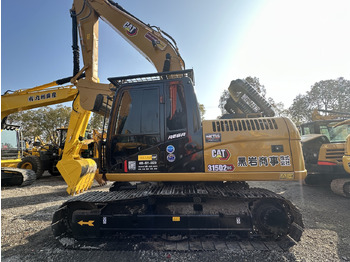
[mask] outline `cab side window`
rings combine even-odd
[[[183,87],[176,82],[170,84],[168,88],[167,96],[168,102],[167,100],[166,124],[167,132],[172,133],[175,131],[179,131],[186,130],[187,123],[185,102],[184,93]]]

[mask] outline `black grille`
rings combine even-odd
[[[326,159],[333,159],[339,161],[337,162],[342,162],[342,158],[345,153],[344,147],[343,149],[327,149],[326,152]]]
[[[276,119],[263,118],[265,119],[257,119],[235,120],[223,120],[213,121],[212,124],[213,132],[227,132],[238,131],[263,130],[278,129],[278,126],[275,120]]]

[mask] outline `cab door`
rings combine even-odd
[[[111,115],[112,119],[108,134],[107,149],[108,169],[112,172],[155,172],[159,171],[160,151],[160,146],[164,132],[161,123],[164,114],[164,110],[161,102],[163,90],[163,85],[160,83],[152,85],[141,85],[122,87],[119,91],[113,106],[113,110]]]

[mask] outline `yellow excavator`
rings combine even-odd
[[[1,186],[24,186],[32,184],[36,179],[36,175],[34,171],[29,169],[23,169],[17,168],[18,164],[20,163],[23,156],[23,151],[24,147],[22,142],[22,134],[20,126],[7,124],[2,124],[1,131]]]
[[[304,229],[301,214],[293,204],[279,195],[261,188],[250,188],[245,181],[302,181],[306,175],[298,130],[289,119],[281,117],[263,117],[210,120],[201,121],[194,86],[193,70],[187,70],[173,39],[157,27],[148,26],[111,0],[74,0],[71,12],[73,24],[73,52],[78,55],[77,38],[78,27],[84,64],[82,69],[75,63],[75,74],[71,81],[79,91],[74,103],[62,160],[56,165],[68,186],[68,194],[77,194],[91,187],[96,167],[95,162],[88,159],[80,159],[76,145],[80,143],[91,111],[104,114],[108,129],[101,134],[99,161],[99,171],[104,180],[115,181],[109,192],[86,192],[67,201],[54,213],[52,224],[53,235],[66,247],[75,247],[77,242],[96,238],[100,239],[124,235],[132,236],[149,235],[184,236],[205,235],[234,235],[264,239],[280,239],[288,236],[298,242]],[[109,78],[111,84],[100,84],[98,78],[98,26],[99,18],[104,20],[153,64],[158,73]],[[230,86],[232,101],[241,106],[241,112],[246,105],[241,101],[242,93],[252,88],[243,80],[236,80]],[[86,77],[80,78],[84,72]]]
[[[349,197],[350,195],[350,188],[349,173],[346,169],[347,163],[347,137],[350,132],[350,124],[349,119],[344,119],[350,116],[349,113],[336,112],[327,110],[315,110],[312,115],[314,117],[312,122],[305,123],[300,126],[301,139],[305,163],[308,174],[304,182],[309,185],[313,185],[326,182],[330,183],[332,191],[336,194]],[[317,111],[324,111],[330,114],[326,116],[321,116]]]
[[[345,197],[350,198],[350,129],[349,125],[350,123],[350,119],[349,119],[339,123],[334,127],[342,127],[346,126],[348,130],[348,134],[346,138],[346,140],[344,144],[344,154],[342,157],[342,161],[343,167],[345,171],[348,175],[341,178],[339,178],[332,180],[331,184],[331,188],[333,192],[337,194]]]
[[[346,140],[345,149],[345,155],[343,157],[343,164],[344,168],[346,171],[346,172],[350,174],[350,135],[348,135]]]
[[[35,179],[40,178],[45,170],[47,170],[54,175],[58,174],[56,167],[56,163],[60,160],[63,154],[63,147],[65,143],[62,139],[65,138],[66,129],[62,128],[58,130],[61,140],[59,146],[49,145],[41,145],[39,150],[24,150],[23,141],[20,137],[21,136],[20,127],[8,124],[6,120],[10,114],[30,109],[38,108],[51,105],[59,104],[75,100],[78,94],[78,90],[72,85],[63,85],[70,82],[71,77],[61,79],[42,85],[27,89],[12,91],[7,91],[1,96],[2,138],[2,157],[1,161],[2,171],[2,184],[12,186],[22,186],[31,184]],[[80,153],[87,150],[86,140],[82,139],[76,145],[78,154],[80,159]],[[104,184],[97,174],[96,181],[100,184]],[[36,173],[34,175],[27,170],[32,170]]]
[[[23,90],[7,91],[1,96],[1,117],[2,139],[2,156],[1,160],[2,172],[2,185],[19,185],[23,186],[31,183],[37,178],[41,176],[44,170],[43,163],[48,162],[40,159],[40,157],[32,155],[30,156],[24,156],[23,145],[22,146],[23,141],[20,137],[20,127],[11,128],[14,126],[6,123],[6,119],[10,114],[25,110],[72,101],[73,101],[79,91],[72,85],[62,86],[70,80],[70,78],[65,78],[54,81],[50,83]],[[35,172],[35,176],[30,172],[27,170],[32,170]],[[44,156],[45,160],[48,156]],[[6,146],[7,142],[10,145]]]

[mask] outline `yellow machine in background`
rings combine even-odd
[[[57,104],[66,102],[71,101],[76,97],[78,91],[73,85],[61,86],[62,84],[67,83],[68,79],[60,79],[47,84],[41,85],[36,87],[23,90],[9,91],[5,92],[1,97],[1,112],[2,124],[4,120],[5,122],[7,116],[13,113],[25,110]]]
[[[19,126],[14,125],[2,124],[1,135],[1,182],[2,186],[12,186],[17,185],[24,186],[32,184],[36,180],[36,175],[34,171],[27,169],[21,169],[17,168],[18,164],[20,163],[23,156],[23,152],[24,146],[22,142],[21,131]]]
[[[300,126],[301,138],[305,163],[308,174],[305,180],[306,184],[312,185],[324,183],[330,183],[332,191],[340,195],[346,196],[350,195],[350,189],[347,182],[349,175],[346,168],[346,150],[347,145],[346,143],[350,130],[349,120],[339,119],[339,116],[345,117],[350,114],[335,112],[338,114],[332,115],[327,115],[324,120],[321,120],[321,115],[318,114],[315,121],[305,123]],[[315,113],[313,113],[313,117],[315,117]]]
[[[66,83],[68,79],[61,79],[53,82],[24,90],[8,91],[1,96],[1,122],[2,130],[6,130],[10,125],[6,123],[7,116],[20,111],[71,101],[77,96],[77,90],[72,85],[66,86],[61,86],[61,84]],[[28,184],[27,179],[31,183],[36,179],[32,177],[28,177],[26,170],[34,170],[38,177],[42,176],[43,170],[39,157],[36,156],[24,157],[23,152],[22,139],[18,138],[18,144],[19,146],[17,151],[21,153],[14,155],[8,156],[6,150],[2,150],[2,158],[1,162],[2,170],[2,181],[9,180],[12,176],[14,182],[10,185],[24,185]],[[2,144],[5,143],[8,138],[2,135]],[[14,172],[13,167],[19,167]],[[11,166],[11,173],[7,172]]]
[[[72,85],[62,85],[68,82],[72,78],[64,78],[50,83],[23,90],[18,90],[11,92],[6,92],[1,97],[2,129],[9,129],[6,120],[7,116],[13,113],[25,110],[63,103],[75,100],[78,94],[78,90]],[[52,174],[56,174],[56,162],[61,159],[64,154],[62,151],[64,143],[61,147],[50,145],[46,145],[37,150],[25,152],[23,148],[16,150],[20,153],[5,156],[7,150],[2,150],[2,175],[3,181],[9,180],[9,177],[14,176],[13,181],[10,185],[23,185],[28,184],[26,181],[28,178],[31,182],[36,179],[26,177],[27,170],[33,170],[36,174],[37,178],[41,177],[44,171],[47,170]],[[84,144],[81,140],[74,144],[78,153],[81,149]],[[96,167],[96,163],[91,160],[81,160],[84,162],[89,162],[92,166]],[[79,110],[79,103],[75,103],[74,110]],[[3,137],[2,144],[6,142],[6,137]],[[11,174],[6,170],[11,166]],[[97,182],[103,183],[97,176]],[[23,141],[18,140],[19,146]],[[75,159],[80,159],[79,154]],[[13,167],[18,167],[15,172]]]
[[[23,145],[21,144],[21,140],[22,134],[21,136],[20,126],[14,125],[3,125],[1,130],[1,134],[2,138],[1,141],[1,158],[2,166],[13,167],[17,167],[18,164],[23,156]]]
[[[348,126],[348,133],[349,133],[346,139],[344,146],[344,156],[343,154],[342,161],[343,167],[345,171],[348,175],[343,178],[336,179],[332,181],[331,185],[332,191],[338,194],[346,197],[350,197],[350,134],[349,129],[350,119],[348,119],[336,125],[339,126]]]
[[[350,136],[349,134],[346,141],[345,150],[345,155],[343,157],[343,164],[344,168],[346,171],[346,172],[350,174]]]

